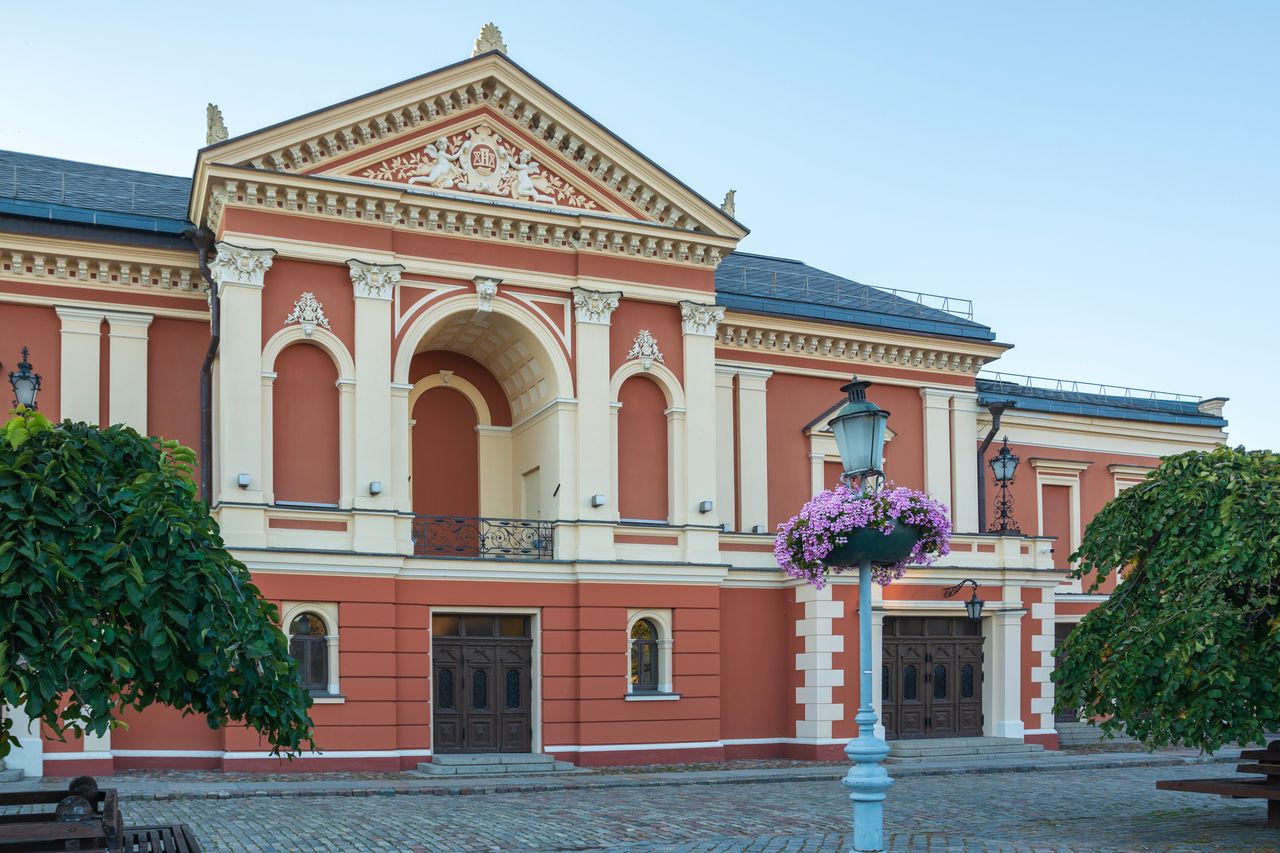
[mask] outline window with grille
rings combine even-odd
[[[328,692],[329,682],[327,636],[328,632],[324,620],[316,614],[308,612],[299,615],[292,620],[289,631],[290,637],[290,654],[298,662],[300,682],[303,688],[312,692]]]

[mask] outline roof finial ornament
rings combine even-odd
[[[735,200],[736,190],[730,189],[725,195],[721,207],[722,211],[730,217],[735,217]]]
[[[230,136],[220,109],[216,104],[210,103],[207,106],[207,122],[206,145],[210,145],[225,140]]]
[[[507,51],[507,47],[502,38],[501,30],[493,23],[489,22],[482,27],[479,36],[476,40],[473,48],[472,57],[491,51],[497,51],[505,55]]]

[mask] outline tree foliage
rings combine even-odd
[[[1123,579],[1107,602],[1088,614],[1060,648],[1055,677],[1058,709],[1101,718],[1104,732],[1125,732],[1151,747],[1178,744],[1211,751],[1229,742],[1260,742],[1264,732],[1280,730],[1280,454],[1224,448],[1169,457],[1143,482],[1122,492],[1092,520],[1073,559],[1079,561],[1074,577],[1097,573],[1091,590],[1122,566]]]
[[[296,667],[277,623],[277,609],[261,597],[246,568],[227,552],[191,477],[196,455],[176,442],[150,439],[123,425],[103,429],[69,421],[55,427],[39,413],[19,410],[0,433],[0,691],[6,704],[19,707],[60,734],[105,733],[116,709],[162,703],[206,717],[211,728],[241,721],[259,732],[277,753],[294,753],[311,740],[310,698],[299,686]],[[17,743],[6,719],[0,729],[0,759]]]

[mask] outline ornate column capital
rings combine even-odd
[[[388,301],[392,299],[404,267],[398,264],[382,265],[364,262],[356,259],[349,259],[348,264],[355,297],[373,298]]]
[[[715,337],[718,324],[723,320],[726,310],[723,306],[711,305],[689,301],[680,301],[680,307],[684,334]]]
[[[262,288],[266,271],[272,266],[275,249],[250,249],[223,242],[215,243],[216,256],[209,264],[209,269],[220,291],[223,286],[234,285],[258,288]]]
[[[573,288],[572,292],[577,322],[609,325],[612,312],[618,307],[622,292],[605,292],[595,291],[583,288]]]

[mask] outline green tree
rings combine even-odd
[[[3,427],[0,436],[0,692],[5,703],[20,707],[59,734],[107,731],[114,709],[163,703],[205,717],[212,728],[241,722],[258,731],[277,754],[292,754],[311,743],[310,698],[299,686],[296,667],[277,623],[277,609],[261,597],[246,568],[228,553],[191,478],[196,455],[176,442],[148,438],[123,425],[103,429],[69,421],[55,426],[38,413],[20,410]],[[16,744],[9,719],[0,727],[0,759]]]
[[[1182,745],[1211,751],[1229,742],[1260,742],[1265,732],[1280,730],[1280,454],[1224,448],[1169,457],[1145,481],[1122,492],[1092,520],[1073,559],[1078,560],[1075,578],[1096,571],[1092,590],[1117,569],[1124,577],[1108,601],[1088,614],[1061,647],[1054,676],[1058,709],[1101,718],[1104,732],[1125,732],[1149,746]]]

